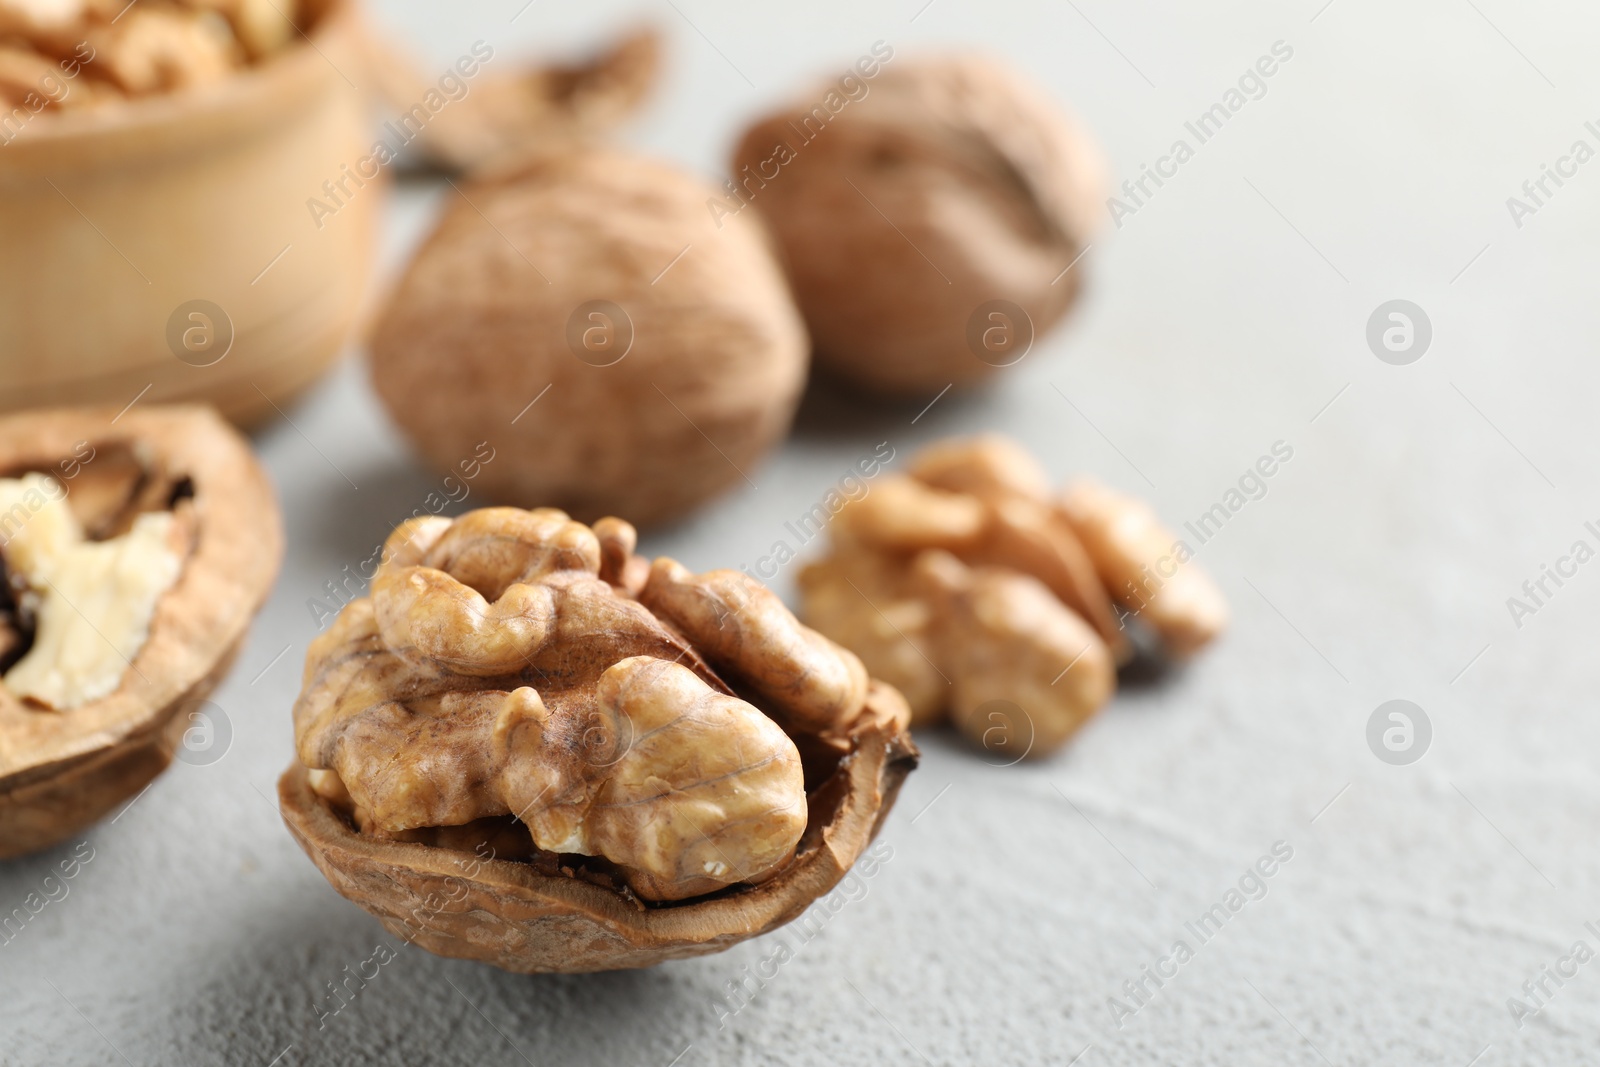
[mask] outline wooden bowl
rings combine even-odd
[[[207,400],[236,422],[248,424],[268,416],[325,371],[351,333],[373,257],[375,216],[384,199],[384,175],[365,182],[317,226],[307,201],[328,198],[322,183],[341,179],[371,148],[359,45],[360,25],[353,0],[309,2],[309,38],[213,87],[134,100],[116,107],[36,115],[0,150],[0,411],[84,403],[127,404],[144,391],[141,401]]]

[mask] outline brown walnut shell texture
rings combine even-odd
[[[554,509],[485,508],[458,517],[412,520],[391,534],[370,597],[352,602],[308,650],[304,688],[294,710],[299,761],[280,780],[281,809],[291,832],[339,892],[377,916],[392,933],[442,955],[478,959],[515,972],[586,971],[633,967],[715,951],[791,920],[836,884],[871,840],[916,759],[904,698],[868,676],[855,656],[800,625],[771,592],[737,570],[693,574],[672,560],[635,557],[633,527],[609,517],[589,529]],[[484,842],[507,839],[478,820],[512,818],[539,842],[587,856],[535,849],[527,863],[477,851]],[[619,682],[644,703],[627,712],[617,702]],[[794,768],[784,792],[771,792],[780,763]],[[711,705],[745,709],[730,719]],[[782,795],[800,802],[797,822]],[[745,867],[752,846],[765,858]]]
[[[44,410],[0,418],[0,477],[32,470],[51,471],[86,440],[109,465],[120,446],[131,445],[169,480],[187,479],[192,486],[196,541],[177,581],[158,601],[148,637],[111,695],[65,712],[26,706],[0,685],[0,859],[38,851],[68,839],[137,794],[169,764],[195,710],[227,674],[254,615],[270,591],[284,549],[281,522],[271,484],[243,438],[207,406],[152,407],[92,408]],[[99,475],[92,460],[76,479],[65,482],[70,492],[90,492]]]
[[[745,481],[756,463],[787,431],[807,369],[807,337],[763,228],[753,214],[716,227],[706,206],[716,191],[665,164],[619,151],[590,147],[523,160],[465,186],[411,264],[382,316],[371,345],[371,375],[378,394],[425,460],[447,471],[486,438],[508,458],[485,469],[479,482],[493,499],[519,506],[556,506],[584,521],[615,513],[642,525],[664,522]],[[580,337],[591,320],[615,346],[632,340],[619,359],[612,348],[593,352],[569,342],[569,325],[576,320]],[[587,320],[578,309],[595,300],[619,306],[626,319]]]
[[[844,99],[836,82],[820,84],[750,127],[734,152],[733,177],[776,233],[820,364],[840,377],[886,393],[920,396],[954,382],[957,387],[975,384],[1018,356],[980,359],[969,340],[969,322],[982,305],[1000,299],[1021,306],[1039,336],[1061,318],[1079,296],[1084,265],[1066,269],[1084,251],[1103,216],[1105,165],[1096,144],[1048,96],[997,61],[973,56],[889,60],[874,78],[858,78],[868,92],[830,115],[824,101]],[[771,161],[782,144],[794,157],[779,167]]]
[[[437,114],[419,133],[416,148],[434,165],[463,172],[534,143],[599,136],[634,114],[659,82],[663,45],[659,31],[645,26],[627,33],[590,58],[573,62],[488,70],[479,75],[469,94]],[[369,30],[363,37],[368,69],[387,103],[403,115],[436,86],[435,73]]]

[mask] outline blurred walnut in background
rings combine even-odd
[[[974,57],[899,60],[882,44],[838,82],[819,85],[748,129],[733,155],[735,209],[750,204],[769,220],[778,236],[796,296],[814,340],[817,361],[840,376],[883,392],[921,395],[949,384],[970,385],[1025,356],[1035,337],[1057,323],[1078,296],[1084,267],[1074,265],[1101,219],[1105,167],[1097,147],[1053,101],[998,62]]]

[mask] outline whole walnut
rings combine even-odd
[[[966,56],[894,62],[891,49],[882,67],[866,59],[845,79],[819,85],[749,128],[735,151],[725,222],[745,216],[750,205],[768,219],[779,239],[798,301],[812,335],[818,362],[838,375],[879,391],[919,396],[950,384],[970,385],[1023,358],[1035,339],[1061,318],[1079,294],[1084,271],[1078,261],[1102,216],[1105,180],[1103,159],[1092,141],[1047,96],[996,61]]]
[[[619,512],[644,525],[671,519],[735,485],[749,482],[757,461],[787,431],[806,372],[808,340],[764,231],[753,215],[715,227],[705,206],[713,191],[668,165],[619,151],[587,146],[517,162],[464,186],[401,279],[371,341],[371,373],[377,392],[425,459],[449,471],[486,439],[506,458],[484,468],[478,483],[501,502],[525,506],[556,505],[584,520]]]

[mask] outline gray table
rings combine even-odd
[[[1519,1026],[1507,1004],[1581,940],[1600,951],[1600,867],[1593,632],[1600,564],[1583,567],[1518,628],[1505,604],[1597,518],[1593,329],[1600,162],[1587,163],[1517,225],[1505,201],[1593,131],[1595,14],[1572,5],[1528,8],[1497,0],[1396,7],[1369,2],[1037,5],[946,0],[787,6],[683,0],[656,12],[674,47],[669,83],[632,139],[646,148],[714,174],[739,122],[818,67],[851,59],[872,44],[974,43],[1009,56],[1076,106],[1102,138],[1119,176],[1137,176],[1281,39],[1293,58],[1083,261],[1093,280],[1081,313],[986,393],[896,408],[814,393],[791,440],[737,493],[644,544],[699,568],[752,561],[864,451],[887,439],[903,454],[939,435],[1002,427],[1036,448],[1056,475],[1084,472],[1150,497],[1174,523],[1203,514],[1278,440],[1294,455],[1199,551],[1237,609],[1227,639],[1185,673],[1127,689],[1056,759],[1009,769],[936,732],[883,835],[894,855],[740,1011],[725,991],[771,956],[780,933],[708,959],[591,978],[525,978],[404,949],[345,1009],[318,1022],[330,983],[393,939],[329,887],[290,840],[274,809],[274,781],[292,754],[288,713],[313,621],[305,603],[436,484],[410,461],[352,359],[258,442],[282,492],[291,549],[281,580],[219,702],[232,720],[232,748],[213,766],[176,766],[116,822],[89,834],[94,860],[0,955],[0,1062],[176,1064],[1058,1064],[1561,1064],[1596,1062],[1600,963],[1586,963]],[[517,0],[456,12],[392,5],[382,14],[443,64],[481,37],[526,52],[594,42],[625,13],[619,5],[524,6]],[[1410,366],[1380,362],[1364,338],[1369,315],[1392,299],[1415,301],[1432,321],[1432,347]],[[1432,723],[1432,745],[1418,763],[1390,766],[1368,748],[1368,718],[1389,699],[1413,700]],[[393,202],[385,256],[391,270],[426,227],[440,189],[408,185]],[[60,853],[0,868],[0,911],[35,890]],[[1246,874],[1275,844],[1293,856],[1257,883]],[[1228,920],[1202,940],[1190,926],[1221,902]],[[1240,879],[1256,898],[1225,908]]]

